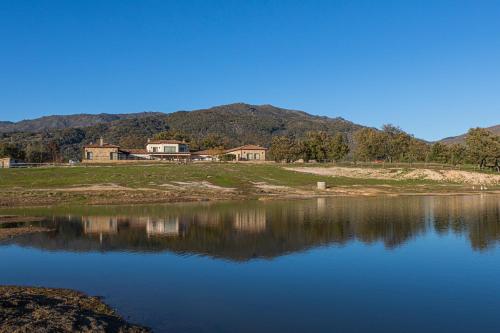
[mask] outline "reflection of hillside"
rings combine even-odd
[[[141,216],[109,216],[87,215],[83,217],[51,218],[44,223],[57,231],[49,233],[22,236],[11,241],[17,244],[55,250],[86,251],[171,251],[177,253],[192,253],[237,260],[246,260],[257,257],[268,258],[327,244],[345,244],[355,239],[367,244],[382,242],[388,248],[394,248],[426,232],[453,233],[467,234],[474,249],[482,249],[492,246],[500,240],[500,205],[497,197],[464,196],[458,197],[345,198],[323,199],[303,201],[199,206],[195,209],[185,209]]]

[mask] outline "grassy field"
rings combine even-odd
[[[0,207],[68,204],[111,204],[169,202],[211,200],[253,199],[263,197],[307,197],[317,195],[367,195],[412,193],[459,192],[465,189],[463,185],[420,179],[371,179],[324,176],[287,170],[281,164],[217,163],[165,164],[100,165],[67,167],[52,167],[17,169],[0,169]],[[317,181],[325,181],[330,189],[322,192],[316,190]]]
[[[19,169],[0,169],[0,188],[60,188],[84,185],[111,183],[134,188],[160,186],[165,183],[179,181],[185,182],[194,181],[206,181],[222,187],[241,188],[251,187],[253,183],[260,182],[282,186],[315,186],[317,181],[327,181],[330,186],[355,185],[401,185],[433,184],[429,181],[419,180],[407,180],[403,181],[368,179],[359,179],[340,177],[335,178],[295,172],[283,169],[281,165],[273,164],[200,163],[183,165],[179,164],[135,165],[59,167]]]

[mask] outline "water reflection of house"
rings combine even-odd
[[[165,236],[175,236],[179,235],[179,217],[172,217],[164,219],[150,219],[147,221],[146,230],[148,237],[153,235],[158,236],[158,235]]]
[[[196,212],[193,216],[193,219],[196,223],[200,225],[213,226],[220,225],[218,224],[222,223],[223,219],[222,215],[218,212],[214,211],[204,211],[200,212]]]
[[[264,209],[252,209],[250,210],[243,210],[235,212],[234,223],[234,228],[239,231],[256,233],[264,231],[266,227],[266,213]]]
[[[326,198],[322,197],[318,198],[317,199],[317,214],[321,216],[322,216],[326,213],[327,207],[327,202]]]
[[[82,218],[84,229],[84,234],[116,234],[118,231],[118,220],[116,217],[104,216],[86,216]]]

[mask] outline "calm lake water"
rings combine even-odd
[[[19,214],[45,217],[42,222],[30,223],[51,228],[51,232],[21,236],[0,243],[0,284],[29,285],[70,288],[101,296],[130,321],[148,326],[160,332],[500,332],[500,196],[478,196],[370,198],[342,198],[295,201],[167,205],[90,207],[46,209],[4,210],[0,214]]]

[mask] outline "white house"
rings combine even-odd
[[[180,160],[189,159],[191,155],[188,145],[184,142],[175,140],[148,140],[146,147],[147,154],[153,159],[170,160]]]

